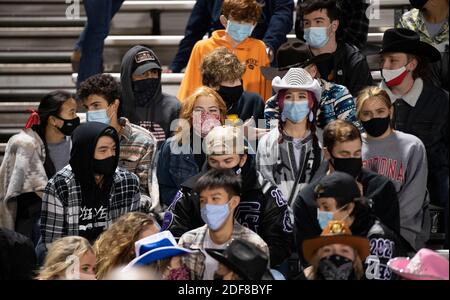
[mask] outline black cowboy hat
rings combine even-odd
[[[304,68],[311,64],[320,62],[326,60],[333,55],[329,53],[321,54],[317,56],[313,55],[308,44],[302,41],[298,40],[289,41],[281,45],[277,52],[277,56],[278,68],[270,67],[261,67],[261,71],[263,75],[267,80],[271,80],[277,76],[282,77],[286,74],[289,69],[294,67],[299,68]]]
[[[254,244],[242,239],[234,239],[225,250],[213,249],[205,249],[208,254],[215,259],[245,280],[272,280],[274,279],[268,268],[268,256]]]
[[[436,48],[429,44],[421,41],[419,35],[415,32],[411,30],[403,28],[392,28],[385,31],[383,36],[382,47],[379,54],[393,52],[398,52],[416,55],[422,58],[426,58],[428,62],[434,62],[440,60],[441,58],[439,51]]]

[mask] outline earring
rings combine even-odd
[[[312,111],[309,113],[309,119],[308,117],[309,121],[309,122],[313,122],[314,118],[314,115]]]

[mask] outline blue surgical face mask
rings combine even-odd
[[[329,37],[327,33],[328,27],[309,27],[311,28],[306,28],[304,31],[304,38],[307,43],[313,48],[321,48],[325,46],[328,42],[329,41]]]
[[[207,224],[210,229],[214,231],[217,230],[223,225],[230,213],[229,207],[228,203],[220,205],[207,204],[201,208],[201,216],[203,221]]]
[[[339,212],[339,211],[344,209],[348,205],[344,205],[344,206],[333,212],[321,211],[320,211],[318,207],[317,212],[317,219],[322,230],[326,227],[329,222],[334,219],[334,213]],[[341,221],[347,218],[348,216],[348,215],[346,216],[339,221]]]
[[[309,113],[310,111],[308,104],[308,101],[303,101],[297,102],[285,100],[284,103],[283,112],[282,110],[281,118],[283,122],[287,119],[295,123],[297,123],[305,119]]]
[[[241,24],[233,21],[229,21],[227,22],[226,33],[230,35],[232,39],[239,43],[243,41],[251,35],[253,29],[253,25],[247,23]]]
[[[320,211],[318,208],[317,213],[317,219],[322,230],[324,229],[331,220],[333,220],[333,212]]]
[[[86,118],[87,122],[98,122],[106,124],[110,124],[110,119],[107,114],[107,110],[106,109],[102,109],[100,110],[88,111],[86,114]]]

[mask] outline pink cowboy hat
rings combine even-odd
[[[404,278],[412,280],[449,280],[449,261],[436,252],[425,248],[423,248],[417,252],[415,256],[411,259],[408,257],[398,257],[389,260],[388,265],[395,273]]]

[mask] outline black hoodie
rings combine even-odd
[[[116,147],[114,161],[116,168],[118,164],[120,149],[120,144],[118,135],[115,129],[108,125],[97,122],[89,122],[79,126],[74,132],[72,138],[72,147],[70,161],[69,162],[76,179],[80,182],[82,199],[80,205],[80,217],[79,221],[80,227],[80,235],[86,238],[90,241],[94,241],[103,230],[106,223],[107,213],[93,214],[89,212],[106,212],[109,208],[109,201],[111,189],[113,182],[113,175],[104,177],[101,187],[95,183],[94,170],[94,157],[96,145],[100,137],[105,136],[105,132],[108,128],[113,130],[113,134],[107,134],[115,141]]]
[[[151,52],[156,59],[157,64],[161,65],[159,60],[153,51],[146,47],[137,45],[131,48],[124,56],[122,60],[121,67],[122,102],[123,116],[129,119],[131,123],[139,125],[147,129],[154,135],[158,142],[158,149],[163,141],[172,135],[170,128],[171,122],[178,118],[179,112],[181,105],[177,98],[168,94],[162,93],[161,74],[159,78],[159,84],[156,92],[152,100],[143,107],[138,107],[135,100],[132,77],[133,70],[132,69],[135,56],[138,52],[146,50]]]

